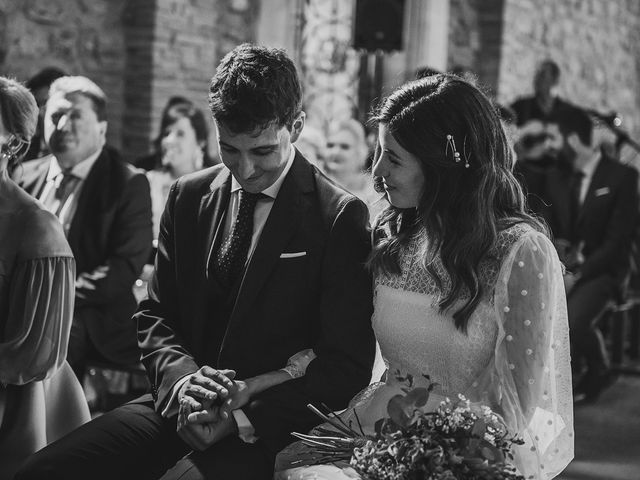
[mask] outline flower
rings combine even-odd
[[[472,403],[460,394],[456,403],[447,398],[439,404],[435,411],[426,412],[423,408],[427,403],[433,384],[426,388],[412,388],[412,377],[406,377],[409,388],[403,389],[405,393],[392,397],[388,403],[387,409],[388,417],[376,421],[375,436],[366,436],[361,428],[359,433],[343,422],[340,417],[329,411],[323,413],[314,407],[309,406],[338,431],[319,429],[324,436],[295,435],[318,454],[312,463],[323,463],[328,461],[349,460],[351,465],[365,480],[452,480],[457,479],[480,480],[522,480],[516,469],[506,460],[513,458],[511,448],[524,442],[510,435],[502,419],[486,405]]]

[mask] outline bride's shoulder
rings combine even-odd
[[[547,238],[545,235],[528,223],[521,222],[510,225],[499,231],[497,236],[496,243],[493,249],[495,256],[501,258],[508,254],[517,244],[526,239],[539,241],[540,238]]]

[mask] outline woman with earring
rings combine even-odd
[[[0,480],[9,479],[27,456],[91,419],[81,386],[65,360],[74,304],[75,263],[61,226],[55,217],[14,183],[9,174],[20,175],[20,160],[26,152],[36,127],[38,109],[34,98],[25,87],[11,79],[0,77]]]
[[[433,411],[442,399],[463,394],[471,401],[487,405],[502,416],[510,432],[525,441],[514,450],[514,464],[525,478],[550,479],[558,475],[573,457],[573,425],[568,325],[561,264],[544,226],[527,213],[523,194],[512,172],[513,163],[507,138],[491,103],[478,89],[457,76],[435,75],[402,85],[387,98],[374,118],[378,126],[378,140],[373,168],[374,178],[390,204],[374,224],[374,247],[369,261],[375,280],[373,327],[388,369],[385,382],[359,396],[343,415],[347,423],[357,415],[366,433],[372,434],[375,422],[387,416],[387,404],[394,395],[402,394],[403,378],[412,375],[415,386],[436,385],[424,410]],[[291,468],[291,462],[306,452],[299,442],[279,454],[276,478],[294,480],[360,478],[346,465],[315,465]]]

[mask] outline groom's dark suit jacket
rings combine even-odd
[[[638,217],[638,172],[633,168],[603,157],[599,161],[578,214],[577,225],[577,238],[574,242],[583,242],[583,251],[585,262],[580,269],[583,281],[603,275],[610,275],[618,283],[624,278],[629,269],[631,244],[634,239]],[[543,172],[528,171],[521,168],[535,211],[546,220],[555,238],[567,239],[571,238],[571,223],[569,177],[570,173],[569,169],[558,166]]]
[[[77,281],[74,320],[85,323],[90,338],[96,348],[107,360],[121,364],[126,364],[139,361],[140,354],[137,347],[136,324],[131,318],[137,305],[132,288],[150,254],[152,247],[151,203],[148,182],[143,172],[114,157],[107,149],[103,149],[86,178],[79,197],[77,209],[72,220],[68,234],[68,240],[76,261]],[[16,179],[27,192],[36,197],[42,193],[50,166],[51,155],[41,159],[25,162],[22,169],[17,170]]]
[[[305,407],[309,403],[324,403],[335,409],[344,408],[351,397],[369,382],[374,355],[374,340],[370,322],[372,311],[372,281],[364,266],[370,250],[367,209],[364,203],[337,186],[297,153],[293,164],[282,185],[243,278],[237,287],[237,296],[224,291],[207,272],[207,265],[229,202],[232,177],[228,169],[220,165],[181,178],[172,187],[161,222],[155,276],[149,286],[149,299],[142,302],[137,313],[139,340],[158,411],[164,407],[177,380],[205,365],[236,370],[239,380],[285,367],[289,357],[304,349],[313,348],[318,357],[308,366],[305,376],[264,391],[243,408],[258,436],[268,448],[275,452],[291,441],[290,431],[305,431],[320,421]]]

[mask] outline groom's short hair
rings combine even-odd
[[[248,44],[242,44],[230,52],[222,59],[210,84],[209,105],[214,119],[233,132],[240,133],[259,131],[271,125],[284,126],[291,130],[294,120],[302,110],[302,91],[295,65],[283,50]]]

